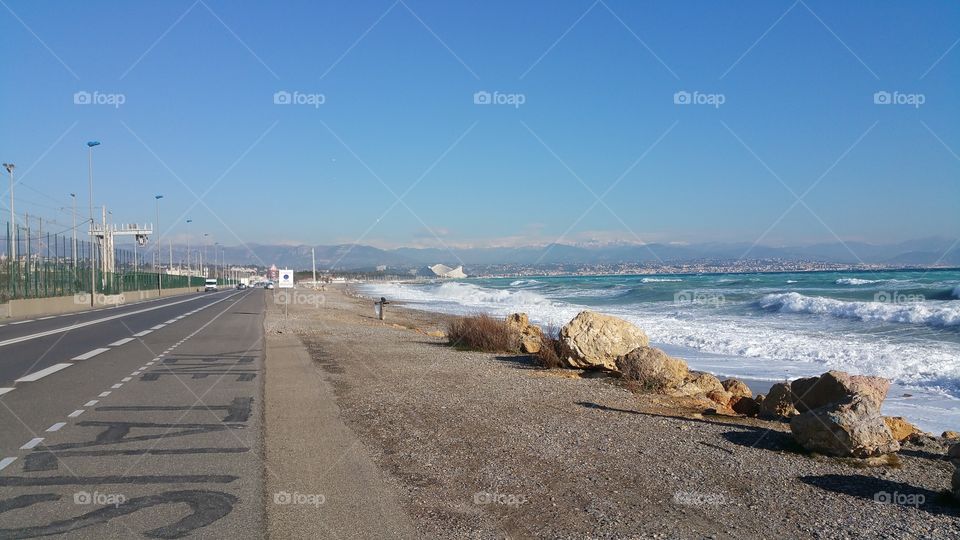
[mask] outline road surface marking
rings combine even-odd
[[[146,365],[151,366],[156,362],[152,361],[151,362],[147,362]]]
[[[132,380],[132,377],[126,377],[120,380],[123,382],[128,382]]]
[[[0,388],[0,396],[1,396],[15,389],[11,387],[7,387],[5,388]]]
[[[131,337],[129,338],[124,338],[109,344],[109,346],[114,347],[120,346],[130,342],[134,340],[135,339]]]
[[[85,410],[83,409],[79,409],[74,411],[67,416],[70,418],[74,418],[79,416],[85,412]]]
[[[85,407],[91,407],[95,405],[100,401],[98,400],[91,400],[84,404]]]
[[[16,460],[16,457],[8,457],[6,458],[0,459],[0,470],[2,470],[8,466]]]
[[[98,348],[78,356],[75,357],[71,360],[85,360],[91,358],[109,350],[108,348]]]
[[[152,327],[151,326],[151,330],[158,330],[163,328],[167,325],[163,324],[159,324]]]
[[[56,317],[55,315],[54,316],[50,316],[42,317],[35,320],[39,321],[48,320]]]
[[[22,450],[27,450],[32,449],[38,445],[38,444],[44,440],[44,438],[37,437],[32,439],[24,445],[19,448]]]
[[[33,382],[51,374],[71,366],[74,364],[66,363],[58,363],[44,369],[25,376],[15,380],[15,382]]]
[[[146,331],[142,331],[135,334],[132,334],[136,337],[142,337],[152,333],[152,330],[144,330]]]
[[[109,391],[105,391],[98,395],[98,397],[103,398],[104,398],[110,395],[112,393]]]
[[[65,423],[67,422],[58,422],[49,427],[46,431],[49,432],[54,432],[58,431],[67,424]]]
[[[104,322],[134,315],[197,300],[202,297],[192,297],[186,299],[161,305],[124,313],[84,322],[78,323],[60,328],[1,341],[0,342],[0,347],[31,340],[69,331]],[[216,304],[235,295],[230,295],[213,302],[203,308]],[[23,324],[29,322],[33,322],[33,320],[26,320],[8,323],[11,325]]]
[[[169,320],[164,323],[165,324],[167,325],[175,323],[178,319],[176,318]]]
[[[123,384],[122,383],[118,383],[111,386],[112,389],[117,389],[123,386]]]

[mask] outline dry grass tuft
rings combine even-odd
[[[455,347],[486,352],[519,354],[519,334],[503,320],[482,314],[453,318],[448,324],[446,333],[450,344]]]
[[[560,342],[558,336],[559,332],[554,328],[549,328],[541,335],[541,346],[539,351],[533,355],[533,358],[538,365],[547,369],[554,369],[564,367],[561,359]]]

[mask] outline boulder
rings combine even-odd
[[[914,435],[922,433],[918,428],[907,421],[902,417],[883,417],[885,423],[895,439],[899,442],[903,442]]]
[[[574,368],[601,368],[616,371],[615,359],[639,347],[648,346],[649,340],[646,334],[639,328],[631,323],[618,318],[589,311],[583,311],[561,329],[559,335],[561,358],[565,365]]]
[[[723,392],[725,391],[719,379],[711,374],[697,371],[690,371],[683,383],[676,391],[675,395],[682,396],[707,395],[713,392]]]
[[[832,404],[805,412],[793,417],[790,423],[791,431],[798,443],[808,450],[832,456],[845,457],[866,458],[899,451],[900,446],[891,433],[873,400],[861,396],[857,396],[844,402]]]
[[[526,313],[516,313],[509,315],[506,319],[507,325],[519,335],[519,348],[523,353],[530,354],[534,354],[540,351],[543,340],[543,333],[539,326],[530,323]]]
[[[657,392],[668,392],[680,386],[684,381],[689,372],[686,364],[683,360],[671,357],[661,350],[647,346],[640,346],[615,360],[615,365],[625,379],[636,382],[644,389]]]
[[[760,403],[755,398],[740,396],[734,396],[730,401],[730,407],[735,413],[753,417],[759,415],[760,411]]]
[[[735,396],[752,398],[753,396],[752,392],[748,386],[740,380],[732,378],[721,381],[721,383],[724,389]]]
[[[852,375],[844,372],[831,370],[818,377],[802,378],[791,382],[791,390],[795,397],[795,405],[799,413],[847,400],[855,396],[860,396],[870,401],[879,409],[890,387],[890,380],[879,377]]]
[[[734,395],[728,391],[722,390],[713,390],[706,394],[707,399],[719,405],[723,409],[728,411],[732,409],[730,405],[732,399],[734,399]]]
[[[760,415],[767,418],[788,418],[796,415],[798,412],[794,404],[794,397],[789,386],[785,383],[778,383],[773,385],[768,393],[760,403]]]

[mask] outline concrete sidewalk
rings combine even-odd
[[[334,392],[322,368],[313,362],[308,352],[293,332],[278,333],[274,328],[282,327],[282,311],[268,298],[266,327],[265,434],[265,498],[268,534],[276,539],[321,537],[334,538],[417,538],[416,530],[391,489],[359,440],[342,421]]]

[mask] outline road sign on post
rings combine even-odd
[[[279,276],[278,286],[280,288],[294,288],[294,275],[293,271],[288,269],[278,271]]]

